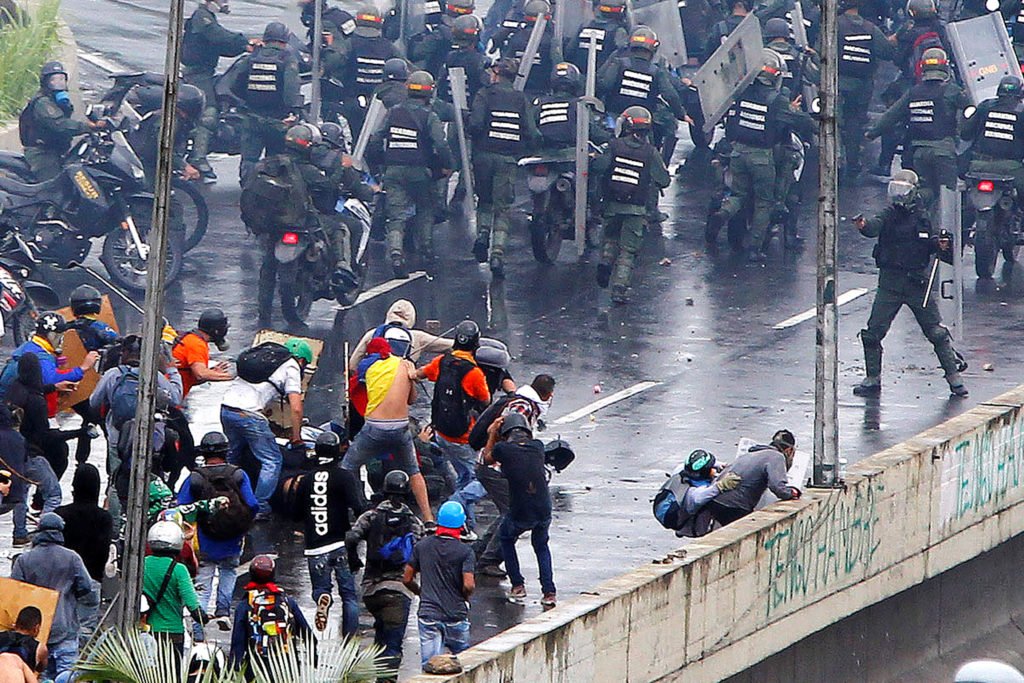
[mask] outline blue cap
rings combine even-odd
[[[438,526],[453,529],[459,529],[463,527],[466,521],[466,514],[462,504],[454,501],[448,501],[440,506],[438,511],[437,522]]]

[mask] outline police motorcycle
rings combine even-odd
[[[974,244],[976,275],[982,279],[991,279],[1000,253],[1009,267],[1016,263],[1020,247],[1024,242],[1021,211],[1013,177],[969,171],[965,176],[968,198],[975,211],[974,224],[968,235],[968,241]]]
[[[32,336],[40,310],[52,310],[61,307],[60,298],[50,286],[30,279],[33,269],[36,264],[28,247],[23,241],[17,238],[17,231],[5,231],[0,241],[0,337],[11,331],[14,344],[19,345]],[[0,214],[0,231],[3,226],[3,216]]]
[[[108,118],[106,128],[93,130],[81,137],[72,147],[58,176],[42,183],[25,183],[10,177],[0,177],[0,206],[6,231],[15,231],[31,251],[35,259],[62,267],[82,262],[90,251],[93,239],[104,237],[100,259],[113,282],[122,288],[138,292],[144,291],[149,251],[147,240],[155,199],[147,189],[144,167],[127,140],[120,124]],[[180,217],[172,214],[167,259],[167,283],[172,283],[180,276],[183,260],[183,225]],[[91,108],[87,115],[95,121],[100,118]]]

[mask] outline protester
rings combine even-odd
[[[735,489],[721,492],[707,507],[720,525],[727,525],[745,516],[754,510],[765,490],[769,490],[781,500],[799,499],[801,490],[788,484],[787,471],[792,464],[795,453],[795,438],[789,430],[782,429],[774,434],[770,445],[756,445],[751,447],[747,453],[738,458],[726,471],[739,475],[741,480]]]
[[[221,362],[210,368],[210,360],[209,343],[213,343],[222,351],[227,349],[226,335],[229,329],[229,321],[221,309],[212,308],[203,311],[195,329],[181,336],[172,347],[172,354],[182,378],[184,397],[188,394],[195,385],[208,382],[229,381],[233,377],[226,362]]]
[[[444,353],[452,348],[453,341],[415,328],[417,317],[416,309],[412,303],[404,299],[398,299],[390,306],[385,316],[384,324],[368,330],[354,347],[349,358],[350,367],[354,369],[367,354],[367,346],[372,338],[384,336],[385,329],[390,326],[400,327],[410,332],[412,340],[407,353],[395,348],[394,353],[416,362],[423,353]]]
[[[206,620],[206,616],[199,603],[188,570],[176,559],[185,541],[180,528],[172,522],[158,522],[148,531],[147,540],[151,554],[145,558],[143,577],[143,593],[147,607],[144,617],[148,631],[170,643],[179,656],[184,655],[184,629],[183,610],[187,609],[196,623],[202,625]],[[204,641],[202,629],[196,629],[196,641]]]
[[[0,653],[13,653],[17,655],[34,671],[43,671],[46,667],[48,659],[48,652],[46,646],[37,640],[41,631],[42,621],[42,614],[39,608],[34,606],[25,606],[18,612],[13,630],[0,632]]]
[[[39,680],[34,671],[19,657],[12,653],[4,653],[0,655],[0,683],[37,683]]]
[[[7,504],[13,505],[13,533],[12,546],[23,547],[29,545],[28,526],[29,487],[34,484],[43,499],[43,512],[53,512],[61,503],[61,492],[59,482],[48,462],[42,456],[29,454],[26,447],[25,439],[15,430],[15,419],[10,408],[6,403],[0,402],[0,466],[11,475],[9,492],[4,497]]]

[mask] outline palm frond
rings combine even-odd
[[[384,665],[381,658],[382,649],[375,645],[363,648],[355,639],[346,638],[343,642],[321,641],[311,646],[306,642],[284,649],[275,643],[265,658],[252,657],[251,661],[256,683],[278,683],[283,680],[292,683],[373,683],[376,679],[397,673]]]

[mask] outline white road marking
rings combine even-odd
[[[816,315],[816,308],[812,308],[808,310],[793,316],[773,326],[773,329],[780,330],[788,328],[814,318]],[[871,290],[864,288],[855,288],[841,294],[837,300],[837,305],[841,306],[854,300],[868,293]]]
[[[393,279],[375,286],[361,293],[354,304],[350,306],[342,306],[338,308],[341,310],[348,310],[374,298],[417,280],[428,277],[426,271],[416,271],[409,274],[408,278],[400,279]]]
[[[552,424],[558,425],[568,424],[576,421],[613,404],[636,395],[661,384],[661,382],[653,381],[644,381],[589,404],[575,411],[557,419]]]
[[[78,54],[80,59],[100,69],[109,73],[122,73],[127,71],[131,71],[131,69],[118,64],[100,55],[82,50],[79,50]]]

